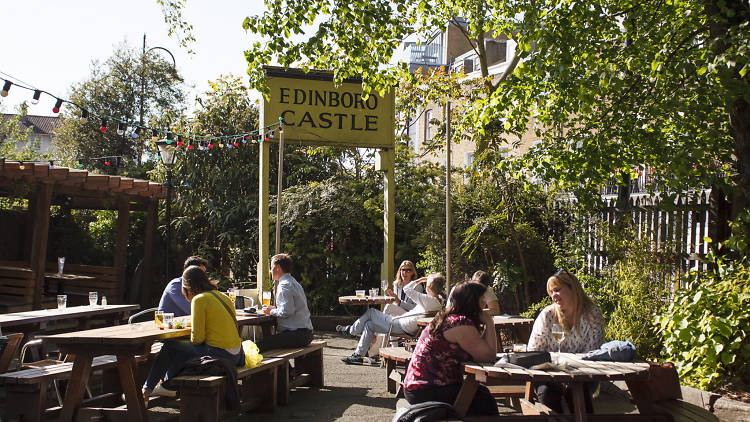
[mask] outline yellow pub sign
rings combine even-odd
[[[372,92],[366,99],[362,94],[361,79],[347,79],[338,87],[334,86],[332,74],[328,72],[312,71],[306,73],[300,70],[268,67],[266,71],[266,83],[270,90],[268,96],[264,98],[262,113],[264,127],[278,122],[282,117],[285,142],[313,145],[330,145],[375,148],[390,148],[394,146],[394,97],[393,90],[389,90],[384,97]]]

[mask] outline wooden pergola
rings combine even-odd
[[[147,213],[142,275],[141,303],[146,303],[150,297],[153,277],[153,260],[157,221],[158,200],[166,197],[166,186],[154,182],[126,177],[97,174],[84,170],[54,166],[44,162],[20,162],[0,158],[0,196],[11,197],[25,197],[28,201],[28,213],[24,216],[26,231],[25,239],[17,239],[21,245],[22,260],[28,267],[32,275],[33,300],[32,307],[36,309],[42,308],[44,276],[51,264],[46,263],[51,205],[61,205],[73,209],[117,210],[116,238],[113,268],[104,267],[113,275],[115,296],[109,299],[111,303],[123,303],[126,284],[126,267],[130,211],[141,211]]]

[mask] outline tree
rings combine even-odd
[[[118,134],[118,123],[108,116],[128,122],[139,122],[140,108],[143,103],[145,125],[166,130],[171,122],[176,122],[183,108],[184,94],[181,87],[182,79],[170,63],[160,59],[152,52],[143,57],[141,52],[122,43],[104,63],[93,62],[89,79],[73,86],[71,101],[84,107],[91,114],[85,123],[81,118],[81,109],[69,104],[64,113],[68,118],[59,130],[54,141],[63,158],[73,165],[80,161],[87,168],[110,173],[122,172],[124,167],[132,163],[141,164],[144,152],[145,140],[152,136],[144,130],[139,137],[132,137],[133,126]],[[115,165],[105,166],[105,160],[91,159],[105,156],[121,156],[121,160],[109,161]],[[103,118],[107,118],[107,132],[100,131]]]

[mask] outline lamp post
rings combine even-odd
[[[173,54],[166,48],[157,46],[147,49],[146,48],[146,35],[144,32],[143,38],[142,53],[141,62],[142,60],[141,73],[141,86],[140,99],[139,122],[140,126],[143,127],[145,110],[144,108],[145,100],[146,78],[146,54],[153,50],[162,50],[169,54],[173,62],[173,69],[176,74],[176,61]],[[142,147],[140,145],[138,149],[139,153],[139,162],[141,161],[142,155],[140,152]]]
[[[167,278],[170,278],[170,265],[171,231],[171,186],[172,168],[176,159],[176,148],[171,140],[160,140],[156,142],[158,148],[161,161],[166,168],[166,184],[167,190],[166,213],[167,236],[166,237],[166,250],[165,269]]]

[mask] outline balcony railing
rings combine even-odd
[[[445,63],[442,56],[442,46],[439,44],[433,44],[417,45],[415,44],[410,46],[410,64],[429,65],[441,65]]]

